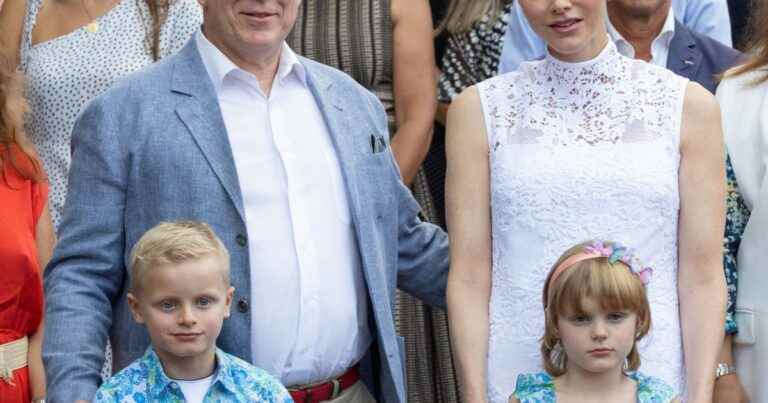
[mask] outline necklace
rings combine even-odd
[[[99,24],[97,20],[93,18],[86,5],[85,0],[81,0],[81,4],[86,15],[91,22],[86,25],[85,27],[86,31],[90,32],[91,33],[96,33],[99,29]]]

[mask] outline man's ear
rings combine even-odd
[[[231,314],[231,304],[232,302],[235,289],[233,286],[230,286],[227,291],[225,305],[225,313],[224,317],[229,318]]]
[[[133,318],[136,323],[141,324],[145,323],[144,319],[140,311],[139,303],[134,294],[129,292],[127,296],[128,305],[131,312]]]

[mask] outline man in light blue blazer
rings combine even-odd
[[[403,183],[389,148],[386,114],[376,98],[343,73],[295,55],[283,42],[294,22],[300,0],[200,0],[204,13],[204,26],[180,53],[127,78],[88,105],[74,126],[69,191],[57,248],[45,274],[46,322],[43,352],[48,382],[48,402],[90,401],[99,385],[107,339],[112,340],[114,371],[123,368],[143,353],[150,342],[144,329],[131,321],[124,293],[130,280],[126,264],[132,247],[143,232],[162,221],[189,219],[210,223],[230,251],[232,284],[236,287],[233,311],[217,341],[220,348],[273,372],[305,402],[329,401],[354,392],[354,401],[406,402],[402,339],[397,336],[392,312],[397,286],[436,306],[444,306],[449,244],[445,232],[418,219],[419,207]]]

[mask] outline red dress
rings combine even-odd
[[[46,182],[36,182],[25,178],[7,161],[3,161],[0,169],[0,344],[4,344],[35,333],[39,326],[43,315],[43,292],[40,269],[37,256],[36,237],[36,225],[46,204],[48,188]],[[31,402],[31,394],[28,369],[24,367],[13,372],[12,385],[0,378],[0,403]],[[13,145],[10,152],[14,155],[14,161],[22,170],[31,171],[32,165],[26,156]],[[4,155],[4,146],[0,145],[0,155]]]

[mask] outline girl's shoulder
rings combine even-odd
[[[521,374],[517,377],[516,388],[513,394],[521,403],[555,403],[555,397],[554,380],[550,375],[544,372],[529,374]]]
[[[637,382],[637,401],[640,403],[667,403],[673,401],[677,396],[675,390],[661,379],[643,374],[636,371],[629,376]]]

